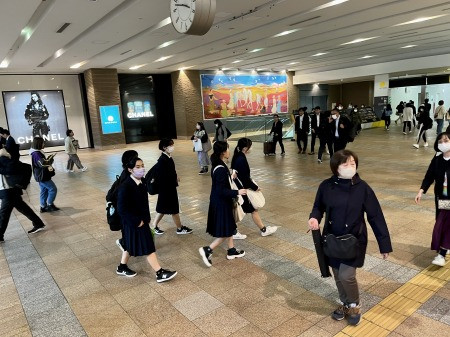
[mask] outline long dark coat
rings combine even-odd
[[[145,183],[137,184],[131,177],[127,177],[119,186],[118,199],[117,207],[123,226],[122,232],[124,248],[128,251],[131,256],[139,256],[148,255],[156,251],[151,234],[149,225],[150,221],[150,215],[147,189]],[[138,227],[142,220],[144,222],[143,226]]]
[[[177,174],[175,168],[175,164],[172,158],[163,153],[158,160],[158,166],[156,179],[159,181],[159,191],[157,203],[156,207],[156,211],[161,214],[179,214],[179,203],[178,196],[177,192],[178,180]]]
[[[229,237],[233,235],[237,227],[233,215],[233,199],[238,196],[238,190],[232,190],[229,182],[230,174],[228,169],[225,163],[221,162],[218,164],[223,166],[212,170],[212,184],[210,198],[210,203],[208,213],[207,227],[206,232],[215,237]]]
[[[365,212],[377,240],[381,254],[393,252],[389,233],[386,222],[379,203],[373,191],[365,181],[361,180],[357,173],[352,179],[341,179],[334,176],[322,182],[319,187],[311,214],[309,218],[315,218],[320,222],[327,209],[329,210],[329,222],[327,232],[339,236],[346,234],[352,234],[358,238],[359,244],[359,250],[356,259],[351,260],[329,259],[330,266],[338,268],[341,263],[354,267],[363,267],[368,240],[367,237],[367,228],[364,216]]]

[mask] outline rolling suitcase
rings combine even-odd
[[[270,141],[265,141],[263,144],[263,149],[264,155],[271,155],[275,154],[275,143]]]

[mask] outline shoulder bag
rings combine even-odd
[[[245,215],[245,213],[242,208],[243,198],[239,195],[235,198],[233,198],[233,207],[232,212],[233,210],[233,216],[236,223],[242,221]],[[230,175],[228,175],[230,186],[232,190],[238,190],[238,188],[231,178]],[[214,175],[214,173],[218,167],[222,167],[226,168],[222,165],[219,165],[214,168],[213,173]]]

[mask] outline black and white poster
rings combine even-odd
[[[8,128],[12,136],[20,146],[20,150],[30,149],[34,136],[42,136],[45,140],[45,147],[63,146],[67,128],[67,121],[63,93],[61,90],[38,90],[34,91],[3,91],[3,99],[6,113]]]

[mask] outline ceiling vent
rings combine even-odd
[[[318,16],[314,17],[307,19],[294,23],[293,23],[288,26],[296,26],[296,25],[311,21],[315,20],[321,17],[322,16]]]
[[[246,40],[246,38],[245,38],[231,42],[227,43],[227,45],[230,45],[241,42]]]
[[[407,36],[417,34],[417,31],[413,32],[403,34],[399,34],[391,36],[388,37],[390,38],[394,38]]]
[[[125,51],[119,54],[122,55],[123,55],[127,53],[133,51],[131,49],[126,51]]]
[[[57,33],[61,33],[70,25],[72,24],[70,23],[65,23],[55,32]]]

